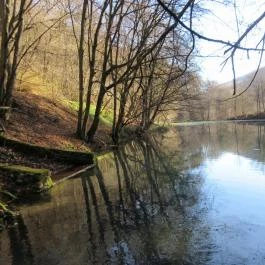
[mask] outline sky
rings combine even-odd
[[[237,7],[237,14],[238,20],[235,19],[235,8],[231,5],[224,6],[224,1],[218,1],[221,2],[205,0],[204,3],[205,3],[204,7],[210,11],[196,19],[195,29],[205,36],[217,39],[221,39],[227,41],[235,41],[239,35],[243,33],[248,25],[265,11],[265,0],[234,0]],[[220,83],[226,82],[233,79],[233,75],[231,69],[231,62],[227,63],[223,69],[222,64],[227,56],[224,56],[224,46],[201,40],[197,40],[197,47],[202,57],[198,57],[197,61],[199,65],[203,79],[216,81]],[[247,52],[239,52],[235,59],[236,72],[236,76],[239,77],[256,69],[260,58],[258,52],[251,52],[248,57]],[[250,35],[245,44],[249,46],[255,46],[257,42],[261,39],[264,34],[265,25],[265,21],[262,21],[252,34]],[[262,66],[265,66],[265,55],[262,61]]]

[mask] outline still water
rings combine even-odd
[[[79,177],[65,182],[53,188],[49,193],[35,201],[21,205],[21,215],[17,220],[17,226],[6,230],[0,236],[0,265],[22,265],[26,264],[49,265],[120,264],[132,265],[145,264],[208,265],[265,265],[265,125],[257,124],[216,123],[191,126],[182,126],[174,127],[141,141],[130,143],[116,151],[101,157],[98,162],[98,168]]]

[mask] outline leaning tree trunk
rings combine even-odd
[[[20,43],[23,27],[23,16],[24,8],[26,0],[22,0],[21,3],[19,14],[19,22],[17,31],[15,36],[14,47],[14,51],[12,64],[10,73],[9,77],[7,81],[6,94],[4,99],[4,103],[5,105],[10,107],[12,103],[13,92],[14,90],[16,78],[18,64],[18,60]]]
[[[95,114],[94,118],[89,130],[88,131],[87,136],[87,140],[88,142],[92,142],[94,138],[94,137],[99,125],[100,117],[101,108],[102,106],[105,93],[103,89],[100,89],[100,93],[99,93],[96,107]]]
[[[83,3],[82,14],[81,23],[80,38],[78,50],[79,66],[79,103],[78,116],[77,131],[77,135],[83,139],[84,135],[82,135],[82,127],[83,111],[83,107],[84,87],[84,50],[85,34],[86,14],[87,12],[88,0],[84,0]]]
[[[1,41],[0,62],[0,106],[3,105],[4,98],[6,90],[7,76],[8,53],[8,29],[9,13],[8,2],[7,0],[4,0],[0,1],[0,14],[1,34]]]
[[[10,19],[9,17],[11,5],[9,0],[0,1],[0,14],[2,26],[1,37],[0,71],[0,106],[5,107],[11,107],[14,88],[15,87],[16,75],[19,62],[18,58],[19,54],[20,42],[23,29],[23,19],[25,12],[26,0],[21,0],[18,13],[16,14],[14,6],[12,17]]]

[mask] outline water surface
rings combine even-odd
[[[50,193],[35,201],[21,205],[21,215],[17,220],[17,226],[6,230],[0,236],[0,264],[22,265],[27,264],[46,265],[125,264],[129,265],[144,264],[209,265],[246,265],[265,264],[265,127],[261,124],[216,123],[193,126],[177,126],[142,141],[135,141],[99,159],[98,168],[79,177],[65,182],[53,188]]]

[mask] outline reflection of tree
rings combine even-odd
[[[21,215],[20,215],[16,217],[15,216],[16,223],[17,221],[17,226],[12,227],[8,230],[10,242],[10,248],[12,255],[12,265],[22,265],[20,264],[30,265],[34,263],[34,257],[32,253],[32,249],[30,241],[28,236],[28,232],[27,228],[24,223],[24,221]]]
[[[9,229],[10,250],[14,264],[57,264],[59,260],[66,264],[73,256],[72,264],[92,264],[190,264],[185,261],[198,265],[205,265],[210,260],[214,251],[211,238],[212,232],[210,224],[206,215],[211,203],[208,196],[202,188],[203,180],[199,174],[189,173],[190,169],[197,168],[202,162],[204,158],[204,151],[209,158],[218,157],[222,151],[235,152],[239,151],[241,155],[248,156],[257,161],[264,161],[264,151],[265,129],[263,125],[255,126],[228,123],[220,125],[208,126],[197,126],[178,129],[181,141],[176,142],[176,128],[171,129],[163,135],[154,135],[146,139],[128,144],[108,155],[107,159],[99,160],[97,169],[93,172],[86,173],[79,179],[73,179],[64,185],[55,187],[51,194],[55,191],[55,196],[51,196],[51,201],[47,201],[42,205],[28,207],[22,211],[29,233],[21,217],[18,218],[18,226]],[[34,253],[40,249],[44,251]]]
[[[92,263],[94,263],[96,259],[95,256],[95,251],[94,251],[96,248],[95,244],[94,235],[92,228],[92,216],[90,207],[89,202],[90,202],[89,198],[88,183],[89,178],[82,177],[82,185],[84,194],[86,210],[87,222],[88,230],[90,238],[92,257],[89,255],[91,260],[94,262]],[[97,217],[100,228],[102,227],[99,217],[98,212],[95,213],[97,213]],[[91,188],[91,194],[93,194],[94,195],[92,183],[89,183]],[[100,237],[104,243],[104,235],[102,232]],[[103,233],[103,229],[99,229],[100,233],[102,231]],[[95,196],[92,197],[95,199]],[[94,208],[97,209],[97,207]]]
[[[88,224],[90,239],[95,241],[96,233],[101,239],[98,243],[93,245],[94,256],[103,261],[109,260],[115,264],[161,264],[161,262],[181,262],[188,257],[188,249],[193,231],[192,227],[196,225],[196,221],[190,216],[191,212],[189,208],[194,206],[200,197],[200,180],[189,176],[189,180],[177,170],[181,165],[176,165],[176,161],[180,163],[184,160],[181,157],[176,157],[176,153],[180,156],[179,152],[172,152],[168,154],[159,147],[161,143],[154,138],[143,141],[133,142],[116,150],[113,154],[114,172],[110,172],[110,165],[99,162],[99,166],[95,169],[93,177],[83,177],[82,183],[84,191]],[[109,186],[109,178],[116,176]],[[94,212],[95,224],[90,220]],[[185,224],[189,229],[183,228]]]
[[[212,158],[217,157],[222,153],[229,152],[254,159],[260,162],[264,162],[265,158],[265,127],[264,123],[241,123],[226,122],[222,123],[217,123],[209,125],[182,127],[176,128],[176,132],[181,140],[181,148],[186,155],[190,153],[190,160],[194,160],[197,150],[199,155],[198,157],[197,166],[202,162],[202,151],[207,156]],[[192,165],[195,166],[196,162]]]

